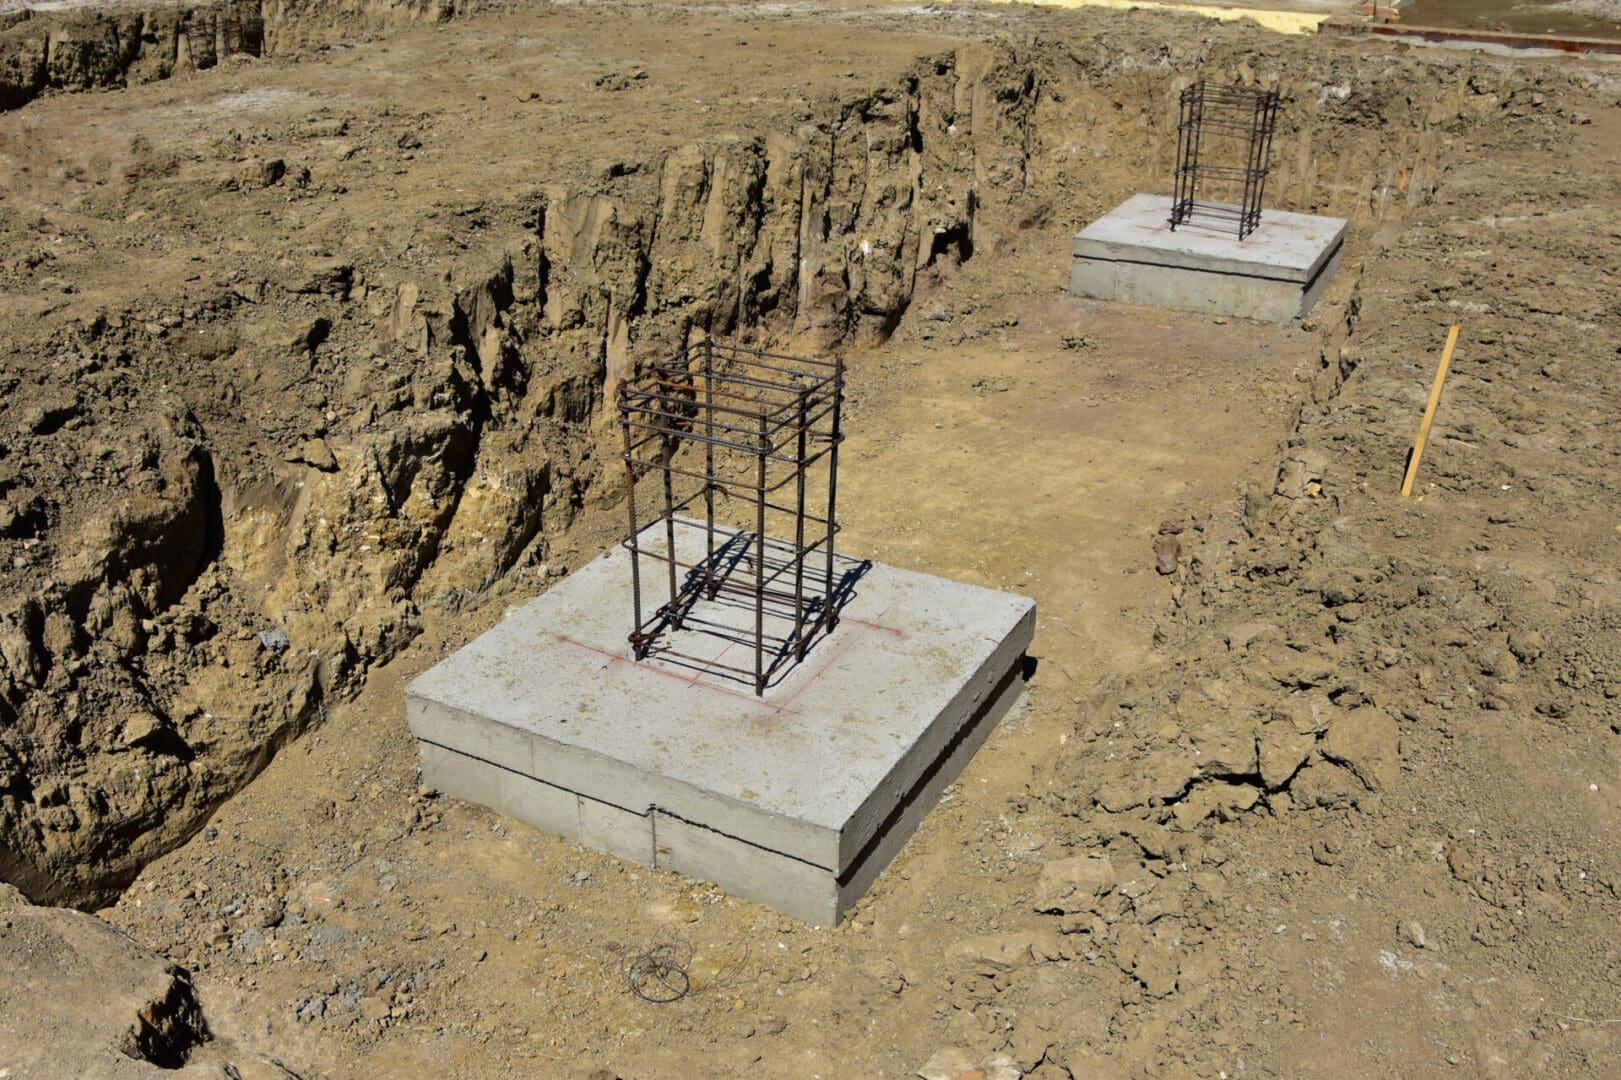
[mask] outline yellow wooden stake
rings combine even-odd
[[[1402,497],[1409,497],[1448,371],[1461,327],[1459,324],[1452,324],[1450,329],[1409,461],[1401,488]]]

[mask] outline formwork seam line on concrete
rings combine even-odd
[[[656,826],[657,818],[661,816],[705,832],[731,840],[763,852],[782,857],[807,866],[833,874],[837,877],[840,872],[837,867],[829,867],[793,854],[762,845],[754,841],[712,826],[666,810],[655,805],[649,809],[654,825],[655,859],[658,851]],[[655,868],[682,873],[679,869],[667,866],[657,866]]]
[[[757,850],[790,859],[801,864],[837,874],[838,870],[787,851],[783,851],[666,809],[655,803],[650,804],[644,809],[637,809],[573,789],[467,752],[429,739],[419,739],[419,741],[501,771],[547,787],[567,795],[649,819],[653,827],[653,836],[656,850],[656,816],[660,815],[719,836],[744,844]],[[729,800],[741,806],[752,805],[736,798]],[[718,794],[718,798],[729,798]]]
[[[655,803],[639,810],[569,788],[429,739],[419,739],[424,743],[546,787],[570,796],[648,819],[656,863],[658,850],[657,820],[661,816],[770,854],[837,875],[839,870],[788,852],[760,844],[752,840],[668,810]],[[656,869],[678,872],[674,867],[654,865]]]

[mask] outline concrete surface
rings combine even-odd
[[[1259,227],[1241,242],[1235,234],[1192,221],[1170,230],[1170,196],[1137,194],[1075,235],[1072,250],[1071,292],[1088,297],[1286,323],[1303,316],[1313,306],[1339,266],[1346,220],[1274,210],[1263,211]]]
[[[443,790],[620,858],[695,875],[817,925],[832,925],[868,887],[1023,690],[1023,656],[1034,632],[1034,603],[1029,599],[878,564],[840,559],[839,572],[853,582],[839,625],[758,699],[747,682],[654,659],[634,661],[625,638],[631,623],[629,559],[619,548],[592,562],[414,681],[407,689],[407,719],[421,746],[424,779]],[[682,630],[681,651],[736,659],[743,647],[693,630]],[[677,542],[682,550],[702,543],[701,531],[683,523]],[[643,532],[643,544],[661,547],[661,527]]]

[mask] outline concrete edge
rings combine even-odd
[[[1200,314],[1229,316],[1282,325],[1298,321],[1313,309],[1342,264],[1343,244],[1310,282],[1303,283],[1120,260],[1077,257],[1072,262],[1068,291],[1075,296],[1110,302],[1188,311]],[[1222,299],[1222,292],[1242,282],[1248,282],[1254,294],[1243,304]],[[1167,279],[1148,291],[1161,294],[1144,296],[1140,291],[1150,277],[1163,276]]]
[[[1302,268],[1270,265],[1250,260],[1151,248],[1147,246],[1099,240],[1076,234],[1071,245],[1073,257],[1250,277],[1265,280],[1305,284],[1314,279],[1330,259],[1340,252],[1347,226],[1342,220],[1339,227],[1310,265]],[[1262,274],[1262,269],[1274,271]]]
[[[670,813],[692,821],[710,820],[724,828],[752,818],[763,831],[791,841],[783,845],[782,853],[815,865],[836,866],[839,838],[836,830],[766,811],[745,802],[654,774],[592,750],[561,744],[532,732],[523,732],[428,697],[409,695],[406,701],[407,722],[414,737],[434,745],[445,747],[444,740],[426,738],[417,722],[421,709],[432,708],[440,712],[439,731],[451,720],[472,738],[457,738],[460,753],[630,813],[645,814],[651,807],[662,806]],[[624,788],[620,775],[627,771],[650,797],[645,806],[627,806],[607,794]],[[469,753],[467,747],[477,747],[483,753]],[[551,761],[543,766],[542,754]]]
[[[954,783],[988,737],[1023,701],[1027,685],[1021,662],[1014,665],[972,718],[959,729],[954,739],[925,771],[908,794],[874,832],[867,848],[857,853],[840,878],[835,923],[863,897],[934,808],[945,788]]]
[[[996,645],[933,720],[926,731],[895,764],[840,829],[837,866],[842,870],[853,863],[899,806],[904,806],[917,785],[906,782],[906,778],[926,774],[941,754],[941,747],[951,745],[960,730],[971,725],[986,701],[993,700],[1009,671],[1017,671],[1034,637],[1036,604],[1027,597],[1016,597],[1024,602],[1012,626],[999,635],[987,635]]]
[[[642,812],[624,809],[425,739],[417,739],[425,782],[436,784],[446,794],[597,852],[648,867],[713,881],[731,895],[768,906],[815,926],[836,926],[882,874],[992,732],[1020,705],[1027,687],[1022,664],[1014,663],[907,791],[841,872],[686,818],[656,805]]]

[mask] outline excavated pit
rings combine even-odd
[[[233,5],[36,16],[0,30],[61,75],[14,82],[0,126],[0,704],[0,875],[36,899],[103,908],[157,989],[85,1028],[86,995],[34,996],[27,1032],[0,1031],[50,1061],[53,1030],[138,1068],[205,1055],[340,1075],[691,1075],[870,1075],[974,1069],[1053,1080],[1084,1076],[1597,1075],[1614,1056],[1615,958],[1598,947],[1618,917],[1614,782],[1621,714],[1613,489],[1619,97],[1610,70],[1282,37],[1175,16],[968,8],[507,5],[309,2],[264,7],[264,50],[178,69],[180,27]],[[1039,602],[1029,705],[977,758],[839,930],[810,932],[674,873],[630,869],[423,788],[399,706],[407,680],[612,544],[623,521],[610,395],[636,362],[710,331],[785,348],[846,354],[854,422],[839,496],[861,549],[888,563],[1026,594]],[[1284,90],[1268,205],[1349,219],[1343,270],[1312,319],[1291,329],[1077,301],[1063,293],[1071,234],[1133,192],[1168,188],[1177,87],[1202,74]],[[1446,323],[1466,329],[1415,500],[1394,490]],[[10,899],[0,952],[94,923]],[[688,983],[677,1002],[638,998],[634,980],[673,961]]]
[[[321,22],[267,13],[266,58],[177,73],[150,62],[192,14],[72,16],[48,32],[54,56],[70,35],[149,41],[118,73],[49,83],[71,88],[152,79],[120,93],[47,98],[4,114],[8,292],[19,298],[4,329],[8,437],[0,458],[0,547],[10,569],[0,607],[0,874],[39,900],[94,906],[108,901],[146,862],[195,832],[213,809],[414,636],[424,612],[457,612],[494,588],[533,591],[603,546],[619,490],[605,405],[638,356],[665,353],[703,331],[817,349],[870,346],[891,334],[916,296],[966,259],[1002,258],[1050,224],[1083,222],[1121,193],[1155,187],[1173,154],[1174,92],[1198,63],[1260,65],[1290,96],[1272,179],[1277,205],[1349,217],[1364,236],[1434,195],[1453,136],[1478,109],[1479,89],[1409,67],[1407,80],[1355,78],[1393,62],[1353,48],[1294,47],[1262,61],[1275,39],[1227,29],[1180,56],[1104,38],[1005,38],[948,18],[928,33],[880,25],[834,50],[786,18],[759,18],[753,55],[794,54],[802,62],[734,80],[724,56],[653,60],[608,38],[586,12],[565,10],[422,29],[280,60],[276,44],[320,39]],[[433,41],[436,60],[399,93],[410,55]],[[37,35],[43,15],[6,32]]]

